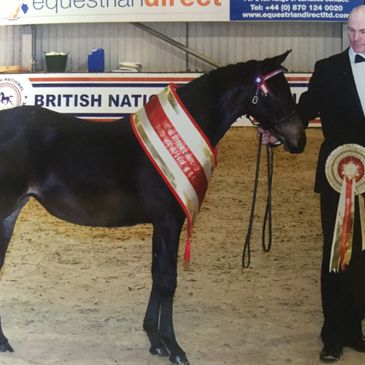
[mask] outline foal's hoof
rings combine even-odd
[[[152,346],[150,349],[150,353],[153,355],[155,355],[161,357],[167,357],[169,354],[164,345],[161,344],[161,345]]]
[[[6,342],[2,343],[0,343],[0,352],[14,352],[13,348],[12,347],[7,340]]]
[[[190,365],[189,361],[188,360],[185,355],[177,355],[175,356],[170,356],[170,361],[175,364],[180,365]]]

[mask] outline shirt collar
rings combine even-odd
[[[355,62],[355,58],[356,54],[358,54],[364,57],[365,57],[365,54],[363,53],[356,53],[350,46],[349,51],[349,57],[352,64],[356,63]]]

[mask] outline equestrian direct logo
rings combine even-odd
[[[25,104],[27,97],[24,93],[24,88],[20,82],[10,77],[0,78],[0,110],[8,109]]]

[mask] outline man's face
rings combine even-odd
[[[360,10],[362,11],[357,11],[351,14],[348,21],[348,36],[350,45],[356,53],[365,53],[365,9]]]

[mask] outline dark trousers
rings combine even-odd
[[[324,321],[321,333],[321,338],[324,343],[336,343],[342,345],[351,340],[362,336],[362,320],[364,315],[365,303],[365,253],[361,251],[362,240],[361,236],[359,215],[358,198],[356,197],[354,230],[353,239],[353,248],[352,255],[349,267],[344,272],[336,273],[329,273],[329,263],[339,197],[339,193],[332,191],[321,192],[320,200],[321,206],[321,220],[323,232],[323,253],[321,273],[321,285],[322,307],[324,317]]]

